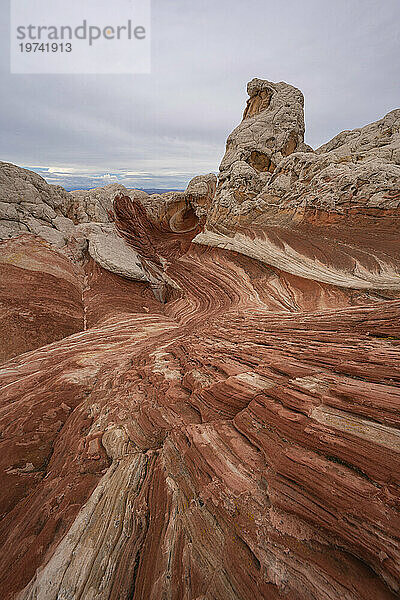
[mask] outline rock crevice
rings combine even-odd
[[[117,186],[70,194],[47,185],[40,177],[8,164],[2,165],[0,213],[5,231],[0,247],[0,265],[5,283],[0,286],[1,347],[0,390],[0,586],[4,600],[161,600],[393,600],[400,595],[400,361],[399,110],[366,127],[342,133],[316,151],[305,146],[302,92],[287,84],[254,79],[248,85],[249,98],[241,123],[229,137],[218,180],[212,175],[195,177],[184,192],[151,195]]]

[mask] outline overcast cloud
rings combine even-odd
[[[197,0],[152,0],[152,74],[145,75],[10,75],[9,70],[9,0],[1,0],[2,16],[0,51],[1,70],[0,115],[1,126],[0,159],[36,170],[51,183],[60,183],[68,188],[93,187],[120,180],[129,187],[183,189],[193,175],[217,170],[224,151],[226,136],[239,123],[246,99],[246,83],[255,76],[275,81],[285,81],[299,87],[305,95],[306,142],[316,148],[340,131],[361,126],[378,119],[400,105],[400,0]]]

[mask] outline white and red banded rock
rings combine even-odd
[[[282,83],[276,84],[254,80],[247,86],[250,97],[243,121],[228,138],[227,150],[220,167],[219,183],[213,205],[207,216],[205,229],[194,239],[198,243],[234,250],[288,272],[317,281],[357,289],[400,290],[400,109],[393,111],[377,122],[360,129],[343,132],[315,152],[308,148],[304,151],[303,97],[297,89]],[[257,151],[267,155],[268,169],[252,164],[252,155]],[[288,144],[289,132],[293,143]],[[259,101],[263,93],[268,95]]]
[[[306,194],[306,173],[273,203],[253,207],[246,222],[237,218],[237,200],[223,176],[214,199],[215,181],[211,175],[192,181],[185,192],[162,199],[120,189],[107,218],[112,222],[77,223],[62,253],[28,233],[0,244],[0,257],[9,285],[0,290],[14,312],[30,310],[30,323],[16,317],[2,343],[11,358],[0,366],[0,540],[0,586],[4,600],[161,600],[393,600],[400,595],[400,351],[399,235],[396,178],[362,184],[362,195],[375,194],[374,206],[361,197],[351,209],[327,188],[341,185],[339,175],[326,182],[326,203],[310,202],[301,209],[290,205]],[[344,134],[316,153],[303,148],[302,95],[290,86],[257,80],[249,86],[250,98],[243,120],[268,129],[270,107],[288,98],[281,129],[273,118],[276,143],[268,155],[275,167],[265,178],[267,188],[286,165],[315,164],[316,179],[333,155],[347,144],[349,155],[365,149],[367,165],[383,152],[373,140],[364,144],[362,132]],[[257,174],[242,191],[251,193],[261,180]],[[351,159],[347,167],[356,180],[359,164]],[[385,122],[384,135],[396,147],[395,126],[389,135]],[[54,331],[43,328],[45,308]],[[78,261],[74,242],[85,255]],[[89,239],[89,253],[78,244]],[[242,136],[234,135],[239,153]]]

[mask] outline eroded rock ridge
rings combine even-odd
[[[118,185],[71,193],[50,185],[35,174],[3,162],[0,171],[1,360],[0,375],[0,485],[1,597],[5,600],[393,600],[400,595],[400,346],[400,110],[394,111],[370,126],[342,133],[316,151],[304,144],[303,95],[291,85],[255,79],[248,84],[249,97],[241,123],[229,137],[218,179],[212,174],[193,178],[185,192],[150,195]]]

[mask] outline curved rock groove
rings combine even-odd
[[[334,208],[318,207],[319,220],[287,194],[303,195],[299,181],[283,192],[275,182],[292,168],[299,178],[319,177],[320,169],[345,168],[331,154],[359,139],[352,131],[315,153],[303,144],[301,93],[290,86],[255,80],[249,84],[250,99],[242,124],[231,134],[216,193],[212,175],[196,181],[180,197],[168,196],[157,214],[149,199],[118,191],[106,225],[83,226],[100,259],[105,256],[102,239],[119,239],[107,252],[117,270],[111,273],[86,254],[84,263],[73,262],[33,237],[17,237],[2,247],[5,263],[17,247],[19,264],[9,269],[43,272],[37,300],[42,302],[46,276],[55,298],[64,298],[51,318],[60,325],[56,336],[39,338],[40,347],[24,346],[27,328],[0,369],[0,460],[3,478],[0,493],[0,587],[3,600],[390,600],[400,595],[400,347],[400,301],[395,282],[397,259],[395,206],[383,208],[381,216],[342,213],[341,194]],[[232,185],[253,168],[247,158],[263,156],[274,172],[255,168],[247,188]],[[376,218],[384,219],[389,243],[367,232]],[[277,134],[276,116],[284,103],[295,111]],[[375,203],[381,202],[380,181],[370,180]],[[117,248],[133,259],[119,268]],[[267,139],[276,134],[276,147],[267,146],[262,134]],[[18,285],[14,292],[27,311]],[[32,263],[32,248],[40,248]],[[358,237],[350,231],[356,221]],[[82,208],[75,200],[74,215]],[[237,209],[251,202],[251,210]]]
[[[161,231],[153,237],[153,251],[167,263],[166,273],[182,292],[164,305],[164,314],[117,314],[99,325],[12,360],[1,368],[4,460],[49,461],[43,470],[9,469],[8,514],[2,520],[2,534],[5,538],[2,566],[4,598],[14,597],[17,582],[26,584],[18,599],[96,598],[395,598],[399,571],[399,526],[393,465],[400,453],[399,398],[400,363],[398,347],[391,338],[399,333],[400,300],[353,306],[342,290],[281,273],[231,252],[190,245],[181,254],[178,235],[169,234],[169,251]],[[136,234],[134,214],[124,223],[126,236],[129,227],[141,254],[141,236]],[[336,310],[299,311],[296,306],[335,304]],[[391,336],[384,334],[389,321]]]

